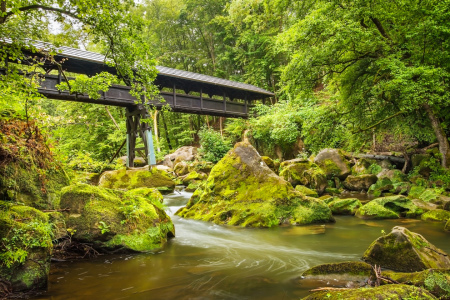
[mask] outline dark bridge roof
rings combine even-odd
[[[173,88],[176,84],[176,88],[183,90],[187,93],[192,91],[205,93],[212,97],[213,95],[226,96],[233,99],[243,99],[252,100],[268,98],[275,95],[271,92],[257,87],[253,85],[243,83],[201,74],[161,66],[157,66],[158,74],[154,83],[161,87]],[[63,46],[56,48],[52,44],[44,42],[37,41],[33,43],[36,48],[45,50],[56,49],[58,53],[55,57],[58,61],[63,58],[69,58],[63,63],[63,68],[70,72],[87,74],[88,75],[94,75],[102,71],[107,71],[112,73],[116,73],[114,68],[109,66],[105,62],[105,56],[101,54]]]

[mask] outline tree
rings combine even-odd
[[[354,125],[354,131],[358,132],[376,129],[388,122],[399,124],[403,123],[414,127],[415,123],[427,118],[442,155],[442,166],[446,167],[450,166],[450,151],[446,124],[441,122],[443,113],[450,103],[449,81],[450,77],[450,1],[429,0],[425,1],[346,1],[310,1],[307,10],[297,13],[302,16],[285,32],[279,36],[279,43],[289,56],[289,62],[283,71],[282,78],[286,84],[285,91],[295,95],[311,94],[323,83],[328,91],[334,96],[333,100],[339,109],[339,113]]]

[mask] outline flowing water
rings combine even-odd
[[[101,256],[95,259],[56,263],[52,265],[48,291],[38,299],[278,299],[298,299],[306,295],[311,287],[299,282],[298,278],[302,272],[308,268],[322,263],[358,260],[370,244],[381,235],[381,230],[388,232],[393,226],[401,225],[421,234],[433,244],[450,254],[450,233],[444,231],[442,223],[423,222],[418,220],[390,220],[376,221],[362,220],[355,217],[337,217],[335,224],[275,228],[271,229],[250,229],[221,226],[210,223],[179,218],[172,215],[186,203],[192,193],[178,191],[173,194],[165,196],[165,203],[176,227],[176,238],[171,239],[162,250],[154,253],[127,255]]]

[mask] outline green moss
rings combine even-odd
[[[394,219],[402,217],[414,218],[421,215],[424,211],[420,208],[413,204],[411,200],[403,196],[399,195],[397,196],[391,196],[379,198],[373,200],[363,206],[356,212],[356,216],[365,219]]]
[[[295,190],[299,191],[302,194],[306,196],[313,197],[318,197],[318,193],[317,192],[306,187],[301,185],[297,185],[295,188]]]
[[[272,227],[283,223],[296,224],[306,224],[314,222],[326,222],[332,220],[331,212],[325,204],[317,199],[309,198],[294,190],[290,184],[279,177],[263,164],[261,159],[254,148],[244,143],[240,143],[214,166],[205,184],[198,188],[191,198],[186,207],[176,213],[182,217],[214,222],[220,224],[224,224],[248,227]]]
[[[143,187],[152,187],[157,188],[161,191],[174,191],[175,183],[166,171],[160,170],[156,168],[152,168],[148,170],[127,170],[123,169],[114,171],[108,171],[102,174],[99,182],[99,186],[102,187],[116,189],[126,189],[128,190]]]
[[[28,290],[34,288],[45,288],[49,271],[52,246],[51,242],[53,237],[52,226],[48,223],[49,218],[46,214],[31,207],[25,206],[12,205],[7,208],[0,211],[0,234],[1,238],[0,251],[0,278],[4,278],[10,281],[15,291]]]
[[[161,247],[170,236],[174,236],[173,225],[170,219],[165,213],[162,203],[162,196],[158,190],[149,188],[139,188],[125,192],[111,190],[99,187],[80,184],[65,188],[62,192],[61,203],[71,210],[66,217],[66,227],[76,230],[73,239],[94,243],[94,247],[112,249],[119,247],[135,251],[147,251]],[[164,238],[159,235],[148,235],[153,231],[161,233]],[[172,229],[167,231],[167,227]]]
[[[403,273],[391,271],[383,271],[382,275],[393,279],[401,283],[410,285],[414,285],[418,287],[424,288],[433,294],[441,299],[445,299],[450,297],[450,269],[428,269],[420,272],[408,273]]]
[[[358,199],[354,198],[350,198],[344,199],[335,198],[334,200],[328,203],[328,206],[331,210],[333,214],[340,215],[354,215],[358,209],[362,206],[361,202]]]
[[[435,247],[420,235],[409,231],[405,228],[397,226],[393,228],[392,232],[379,238],[370,245],[363,256],[363,260],[371,264],[375,264],[379,266],[397,271],[406,272],[420,271],[430,268],[450,268],[450,260],[443,251]]]
[[[316,266],[305,271],[301,276],[318,275],[341,274],[359,275],[368,277],[370,276],[375,276],[372,266],[364,262],[349,261],[351,262],[332,263],[324,264]]]
[[[396,284],[394,285],[384,285],[373,288],[367,288],[351,289],[339,291],[333,290],[327,291],[327,290],[316,292],[302,299],[305,300],[321,300],[325,299],[336,300],[350,300],[373,299],[389,299],[393,300],[408,299],[419,299],[423,300],[428,299],[437,299],[427,291],[418,287],[400,284]]]
[[[432,210],[425,213],[421,216],[421,219],[427,221],[447,222],[450,218],[450,212],[445,210],[439,209],[435,209],[437,210]]]
[[[368,191],[368,193],[373,195],[376,197],[380,196],[382,193],[393,189],[394,187],[392,182],[389,178],[385,177],[380,179],[375,183],[376,184],[371,185]]]

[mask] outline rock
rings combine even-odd
[[[48,212],[50,213],[45,213],[48,215],[49,219],[49,223],[52,224],[52,228],[53,240],[57,240],[67,236],[67,231],[65,222],[63,214],[60,212]]]
[[[300,278],[296,281],[298,285],[312,287],[321,287],[325,286],[330,287],[358,287],[365,286],[370,277],[375,278],[374,272],[372,268],[369,264],[362,262],[352,262],[330,263],[316,266],[305,271]]]
[[[372,174],[371,166],[374,165],[376,165],[376,161],[374,159],[362,158],[358,160],[355,165],[351,168],[352,174],[356,175],[371,174]]]
[[[306,187],[302,185],[297,185],[295,188],[295,190],[299,191],[301,193],[306,196],[313,197],[317,198],[318,197],[318,193],[317,192]]]
[[[427,188],[420,186],[414,186],[416,185],[412,186],[408,195],[411,198],[416,198],[422,200],[426,202],[436,203],[441,202],[440,192],[439,192],[432,188]]]
[[[195,192],[200,186],[201,184],[202,186],[202,182],[191,182],[185,189],[185,191],[190,192]]]
[[[445,210],[439,209],[435,209],[437,210],[432,210],[425,213],[421,216],[421,219],[425,221],[430,221],[447,222],[450,218],[450,212]]]
[[[280,176],[290,183],[294,186],[299,185],[303,185],[316,190],[318,194],[322,194],[327,186],[327,182],[326,177],[323,171],[316,165],[305,159],[296,159],[294,160],[286,161],[281,164]]]
[[[354,191],[360,191],[367,190],[371,187],[370,186],[376,183],[378,179],[379,178],[375,175],[371,174],[364,174],[366,175],[361,175],[355,176],[351,175],[347,176],[347,177],[343,183],[344,187],[349,190]]]
[[[328,207],[332,210],[333,215],[355,215],[356,212],[362,205],[359,199],[353,198],[344,199],[334,198],[334,200],[328,203]]]
[[[450,268],[450,259],[446,253],[432,245],[421,235],[410,231],[403,227],[397,226],[392,229],[391,233],[383,236],[374,241],[365,252],[362,259],[370,264],[397,271],[408,272],[421,271],[430,268]]]
[[[400,273],[393,271],[387,271],[389,270],[382,271],[382,276],[390,278],[400,283],[405,284],[412,285],[423,288],[427,290],[434,295],[440,299],[445,299],[450,298],[450,269],[428,269],[420,272],[408,273]]]
[[[363,219],[396,219],[401,217],[405,217],[412,218],[419,216],[424,212],[423,209],[417,207],[411,200],[406,197],[401,195],[392,196],[377,198],[369,202],[360,208],[356,211],[356,216]]]
[[[194,183],[199,182],[204,180],[208,177],[205,173],[193,171],[188,174],[182,179],[184,185],[189,185],[190,183]]]
[[[140,157],[135,157],[134,162],[134,167],[143,167],[147,165],[147,163],[144,158]],[[117,159],[117,163],[125,167],[126,166],[127,156],[122,156]]]
[[[162,247],[169,237],[174,237],[174,227],[172,222],[165,212],[161,203],[162,195],[155,189],[144,188],[132,190],[126,192],[82,184],[64,187],[61,192],[61,207],[70,208],[69,212],[65,212],[66,224],[74,233],[73,239],[83,242],[92,243],[95,249],[110,251],[114,250],[131,251],[150,251]]]
[[[156,165],[155,167],[156,169],[168,172],[171,172],[172,170],[173,169],[169,167],[164,165]]]
[[[236,225],[246,227],[271,227],[286,223],[296,225],[334,221],[329,208],[321,201],[314,198],[307,197],[294,190],[289,183],[274,173],[262,160],[258,153],[250,144],[243,142],[235,145],[213,168],[205,184],[196,190],[185,207],[179,210],[177,214],[182,217],[214,222],[220,224]]]
[[[0,265],[0,278],[10,281],[13,291],[17,292],[42,289],[46,288],[49,274],[52,249],[52,227],[49,223],[49,219],[48,215],[38,210],[28,206],[13,205],[9,204],[1,207],[0,216],[0,235],[2,238],[2,245],[0,254],[2,261]]]
[[[372,288],[347,289],[345,290],[327,290],[315,292],[307,297],[302,298],[302,300],[321,300],[325,299],[336,300],[341,299],[350,300],[373,299],[411,299],[411,295],[415,299],[419,299],[423,300],[428,299],[438,299],[427,291],[418,287],[400,284],[384,285],[378,287]]]
[[[186,175],[189,173],[189,167],[187,163],[183,161],[181,161],[174,165],[174,172],[177,176],[181,176]]]
[[[445,225],[444,230],[449,231],[450,231],[450,221],[449,219]]]
[[[372,266],[364,262],[356,261],[350,261],[348,262],[332,263],[322,264],[311,268],[302,273],[303,277],[309,276],[332,275],[330,276],[336,275],[340,275],[345,274],[350,275],[361,276],[365,278],[369,278],[371,276],[375,276]]]
[[[174,153],[169,154],[164,157],[163,165],[167,166],[173,169],[176,164],[177,163],[182,161],[186,162],[187,161],[193,161],[198,153],[198,149],[196,147],[190,146],[183,146],[175,151]]]
[[[75,173],[74,171],[75,177],[72,182],[89,184],[93,185],[97,185],[101,174],[97,173],[93,173],[80,171],[75,171]]]
[[[351,173],[350,165],[346,159],[344,154],[342,150],[336,149],[324,149],[318,153],[313,162],[320,166],[325,173],[328,180],[334,177],[337,177],[343,180]]]
[[[195,161],[188,165],[188,171],[191,172],[195,171],[197,172],[201,172],[207,174],[209,174],[214,165],[214,163],[205,161]]]
[[[125,189],[129,190],[141,187],[157,188],[161,191],[173,192],[175,185],[175,183],[167,172],[159,170],[155,168],[148,169],[126,170],[124,169],[112,171],[107,171],[102,174],[99,181],[99,186],[101,187],[115,189]]]
[[[266,156],[261,156],[261,158],[271,170],[278,174],[279,168],[281,163],[273,161],[270,157]]]
[[[376,197],[380,196],[383,192],[386,192],[394,189],[394,186],[392,182],[389,178],[381,178],[374,184],[369,188],[368,193],[375,196]]]

